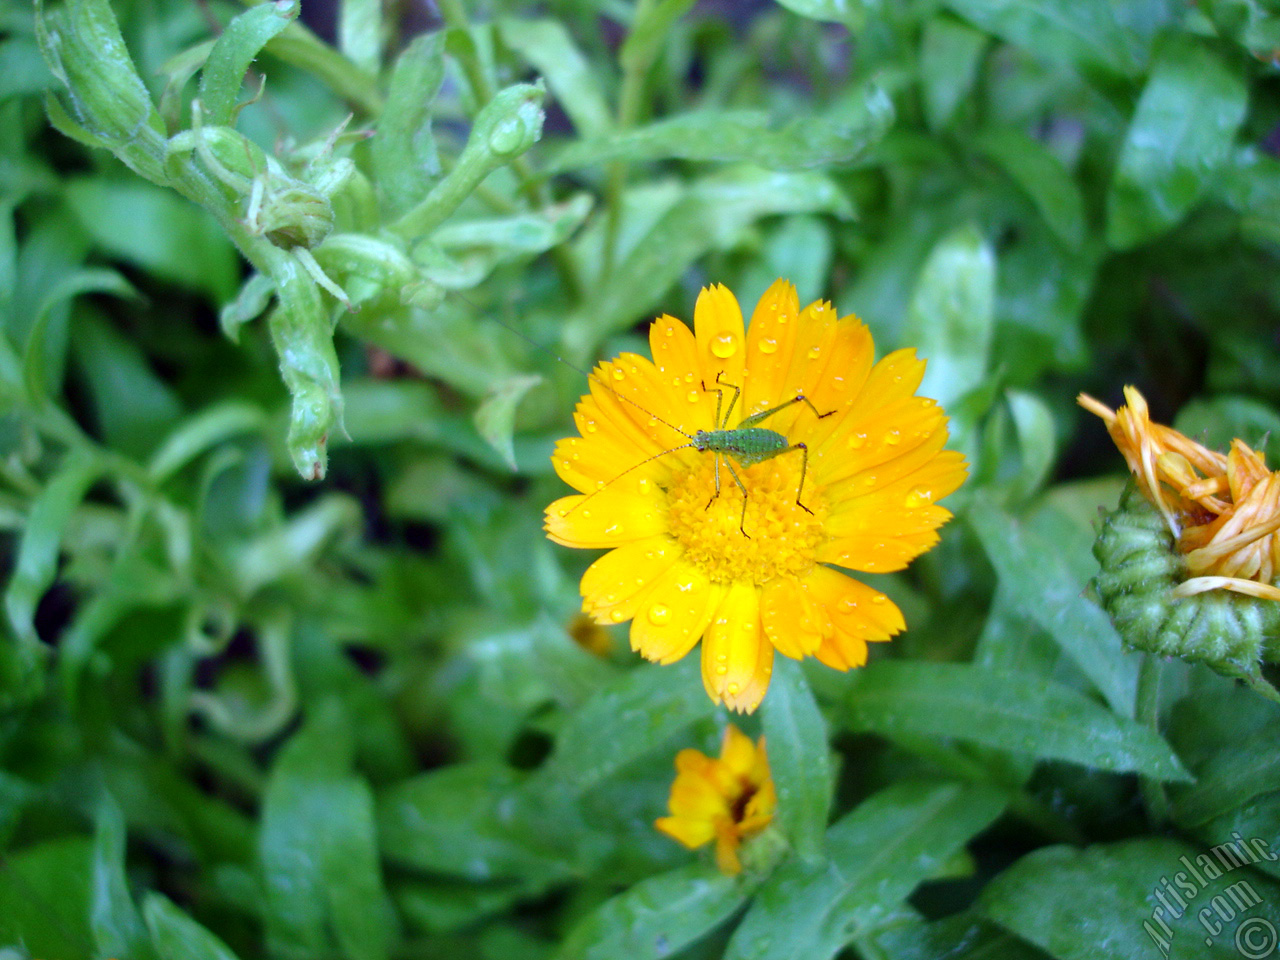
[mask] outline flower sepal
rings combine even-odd
[[[738,854],[744,880],[750,883],[757,883],[768,877],[791,851],[791,843],[778,824],[774,822],[760,832],[750,837],[743,842]]]
[[[1118,508],[1104,517],[1093,550],[1101,568],[1093,583],[1098,596],[1125,643],[1135,649],[1205,664],[1221,674],[1245,680],[1262,692],[1276,693],[1261,677],[1261,662],[1280,662],[1280,604],[1224,589],[1185,595],[1175,592],[1188,576],[1187,564],[1161,512],[1144,495],[1132,480],[1123,492]]]

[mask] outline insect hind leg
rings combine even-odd
[[[805,505],[801,500],[804,485],[807,474],[807,470],[809,454],[807,444],[803,442],[798,442],[781,451],[779,455],[797,451],[802,452],[802,467],[800,481],[797,488],[796,505],[811,515],[815,512]]]

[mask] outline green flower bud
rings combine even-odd
[[[1163,517],[1131,481],[1121,498],[1118,509],[1105,517],[1093,549],[1102,569],[1093,582],[1098,595],[1124,641],[1133,648],[1205,664],[1226,676],[1257,678],[1260,661],[1280,661],[1280,603],[1218,589],[1180,598],[1172,593],[1188,576],[1186,565]]]
[[[384,240],[361,234],[339,234],[331,237],[315,251],[316,262],[346,291],[351,303],[356,305],[379,304],[384,301],[386,306],[400,306],[400,288],[417,280],[417,269],[400,248]]]
[[[128,53],[108,0],[68,0],[64,2],[36,2],[36,31],[41,51],[52,73],[67,87],[62,97],[69,117],[137,172],[156,183],[166,183],[162,168],[167,130]]]

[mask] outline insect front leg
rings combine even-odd
[[[715,417],[715,428],[720,429],[725,429],[733,409],[739,398],[741,391],[739,386],[731,384],[723,384],[721,379],[724,371],[718,371],[715,382],[717,388],[708,391],[704,381],[700,383],[704,392],[715,392],[717,396],[717,407]],[[721,410],[723,398],[723,390],[718,388],[721,385],[730,387],[734,392],[722,419]]]

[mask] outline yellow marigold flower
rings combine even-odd
[[[1280,600],[1280,589],[1272,585],[1280,568],[1280,474],[1268,470],[1263,456],[1236,438],[1227,456],[1210,450],[1172,428],[1151,422],[1146,402],[1134,387],[1125,386],[1124,393],[1127,404],[1116,412],[1084,393],[1077,399],[1081,406],[1103,418],[1112,437],[1128,463],[1143,494],[1159,510],[1176,542],[1188,575],[1173,591],[1174,597],[1186,597],[1220,588],[1269,600]]]
[[[735,875],[742,870],[738,851],[742,841],[759,833],[771,822],[777,805],[777,799],[767,760],[764,737],[756,744],[730,724],[725,730],[719,758],[713,759],[695,749],[681,750],[675,761],[677,775],[673,784],[668,804],[671,815],[654,821],[656,828],[690,849],[696,849],[714,840],[717,866],[726,875]]]
[[[926,366],[909,348],[873,362],[873,337],[857,317],[837,318],[829,303],[817,301],[801,309],[794,286],[780,279],[761,297],[746,331],[736,298],[722,285],[703,289],[695,306],[694,329],[665,314],[649,328],[654,361],[631,353],[598,366],[574,416],[581,435],[560,441],[553,456],[555,470],[580,493],[548,506],[545,525],[550,539],[565,546],[612,549],[589,568],[581,582],[585,611],[602,624],[631,620],[630,645],[651,661],[678,661],[702,640],[702,676],[711,699],[738,711],[755,711],[768,687],[775,650],[796,660],[810,655],[841,671],[865,663],[868,643],[886,640],[906,628],[902,614],[886,596],[827,565],[867,572],[898,571],[938,541],[937,530],[951,515],[935,502],[954,491],[967,476],[963,456],[943,449],[947,436],[945,412],[932,400],[914,395]],[[773,432],[793,449],[745,467],[739,457],[693,446],[698,432],[729,426],[801,397],[754,427]]]

